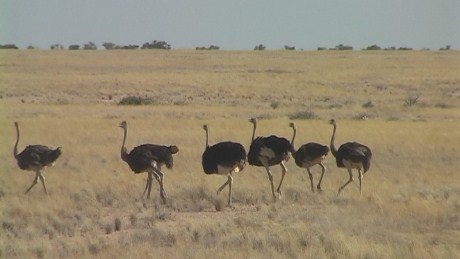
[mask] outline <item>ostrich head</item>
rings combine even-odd
[[[248,120],[248,121],[254,124],[256,124],[257,120],[256,118],[251,118],[249,119]]]
[[[336,123],[335,119],[331,119],[329,122],[329,124],[334,125],[335,127]]]
[[[295,131],[296,127],[295,124],[293,123],[295,122],[290,122],[289,125],[289,127],[293,128]]]
[[[124,128],[122,129],[127,129],[127,122],[126,121],[122,121],[119,125],[119,127]]]
[[[206,132],[208,130],[208,126],[209,125],[205,124],[204,123],[203,128]]]

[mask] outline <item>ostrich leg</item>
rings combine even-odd
[[[347,169],[349,173],[349,180],[343,185],[339,188],[337,196],[338,195],[339,195],[342,190],[350,183],[353,182],[353,177],[352,172],[350,167],[347,167]]]
[[[281,198],[282,194],[281,190],[281,186],[283,182],[285,176],[287,172],[287,169],[284,163],[284,162],[283,160],[280,164],[280,165],[282,169],[282,175],[279,185],[277,189],[277,193],[279,194],[279,198]]]
[[[326,168],[322,163],[321,161],[319,164],[320,165],[322,169],[322,173],[319,181],[317,187],[317,188],[320,192],[322,189],[321,190],[321,185],[323,178],[324,175],[326,171]]]
[[[314,192],[313,176],[310,170],[310,167],[307,167],[307,171],[310,179],[311,187],[311,191]]]

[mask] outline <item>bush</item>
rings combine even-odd
[[[254,50],[265,50],[266,48],[267,47],[262,44],[258,44],[260,45],[256,45],[254,48]]]
[[[300,111],[288,115],[288,118],[292,120],[306,120],[315,119],[319,118],[314,112],[308,111]]]
[[[94,42],[90,42],[86,44],[84,44],[83,49],[88,50],[97,50],[97,47],[95,43]]]
[[[405,98],[404,105],[407,106],[412,106],[416,105],[420,97],[420,95],[417,95],[413,96],[409,96],[406,100]]]
[[[70,50],[79,50],[80,48],[80,46],[75,44],[73,45],[71,45],[67,48]]]
[[[278,108],[280,103],[277,101],[273,101],[272,103],[271,101],[270,107],[273,109],[277,109]]]
[[[381,50],[382,48],[380,46],[376,45],[370,45],[372,46],[368,46],[365,50]]]
[[[128,97],[123,97],[118,104],[121,105],[144,105],[151,104],[155,103],[153,99],[145,97],[135,96],[126,96]]]
[[[61,44],[57,43],[50,46],[51,51],[52,50],[63,50],[64,48],[65,47]]]
[[[364,108],[373,108],[375,105],[371,102],[373,101],[369,101],[365,103],[361,106]]]
[[[148,42],[143,44],[141,48],[142,49],[164,49],[168,50],[171,49],[171,45],[164,41],[158,41],[154,40],[152,43],[148,43]]]
[[[5,45],[0,45],[0,49],[19,49],[19,47],[18,47],[14,44],[7,44]]]
[[[113,49],[115,46],[115,44],[110,42],[106,42],[101,45],[107,50]]]
[[[208,47],[203,47],[205,46],[200,47],[196,47],[196,50],[219,50],[220,48],[220,47],[215,45],[211,45]]]

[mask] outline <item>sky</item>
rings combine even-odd
[[[166,41],[174,48],[194,48],[198,46],[216,45],[227,50],[248,50],[259,44],[263,44],[269,49],[280,49],[286,45],[294,46],[298,49],[314,50],[318,47],[333,47],[340,44],[352,46],[356,49],[361,49],[374,44],[384,47],[404,47],[437,49],[449,45],[454,49],[460,49],[460,0],[229,0],[225,1],[215,0],[37,0],[0,0],[0,44],[15,44],[22,49],[30,45],[43,49],[48,49],[50,45],[57,43],[67,46],[73,44],[84,44],[92,41],[101,48],[103,42],[111,42],[119,45],[138,44],[160,40]]]

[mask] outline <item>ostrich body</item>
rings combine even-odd
[[[321,191],[321,183],[323,179],[326,169],[322,162],[327,155],[329,151],[329,147],[314,142],[310,142],[301,146],[293,155],[297,166],[303,168],[307,169],[308,174],[310,179],[312,192],[314,192],[313,176],[310,170],[311,167],[315,165],[320,165],[322,169],[322,173],[319,181],[317,185],[318,191]],[[293,137],[291,143],[292,146],[294,146],[294,142],[296,135],[296,129],[295,125],[292,121],[289,125],[293,130]]]
[[[357,169],[359,174],[358,176],[359,182],[360,194],[362,194],[362,179],[364,174],[369,170],[370,166],[370,162],[372,157],[372,153],[369,147],[356,142],[348,142],[341,145],[338,150],[335,147],[335,135],[337,126],[335,120],[330,120],[330,124],[333,125],[333,132],[330,145],[331,152],[336,159],[337,166],[340,168],[347,168],[349,175],[349,180],[338,189],[338,195],[347,185],[353,181],[352,169]]]
[[[212,146],[209,146],[209,139],[208,126],[204,124],[203,128],[206,133],[206,141],[205,150],[202,156],[202,165],[203,169],[206,174],[214,174],[227,175],[228,179],[217,191],[218,195],[228,184],[229,187],[228,206],[231,206],[232,200],[232,195],[233,173],[237,173],[242,171],[246,164],[246,151],[242,145],[238,143],[228,141],[216,143]]]
[[[248,155],[248,161],[250,165],[262,167],[263,166],[266,170],[270,181],[273,198],[275,201],[276,199],[275,191],[273,183],[273,175],[270,170],[270,166],[279,164],[282,169],[282,176],[279,184],[277,189],[278,197],[281,197],[281,186],[285,176],[287,169],[284,162],[290,159],[289,152],[294,153],[295,151],[293,147],[289,141],[285,138],[279,137],[273,135],[266,137],[259,137],[255,138],[255,134],[257,121],[254,117],[248,120],[253,124],[253,132],[252,136],[251,143]]]
[[[58,157],[62,154],[61,147],[55,149],[42,145],[29,145],[19,154],[17,148],[20,136],[18,123],[16,121],[14,124],[16,128],[17,138],[14,148],[13,153],[18,165],[20,169],[25,170],[34,171],[36,174],[35,178],[30,187],[25,191],[26,195],[38,182],[39,179],[43,186],[45,192],[47,195],[47,191],[45,183],[45,178],[43,174],[46,167],[53,166]]]
[[[121,150],[121,159],[126,162],[134,173],[137,174],[147,172],[148,176],[142,197],[144,196],[147,190],[147,198],[150,199],[150,196],[153,178],[157,180],[160,186],[160,197],[165,204],[167,196],[163,184],[164,174],[161,170],[161,166],[165,165],[169,169],[173,169],[173,154],[175,154],[179,151],[178,147],[174,145],[168,146],[149,144],[145,144],[135,147],[128,153],[125,144],[127,136],[127,122],[123,121],[119,126],[124,129],[124,135]]]

